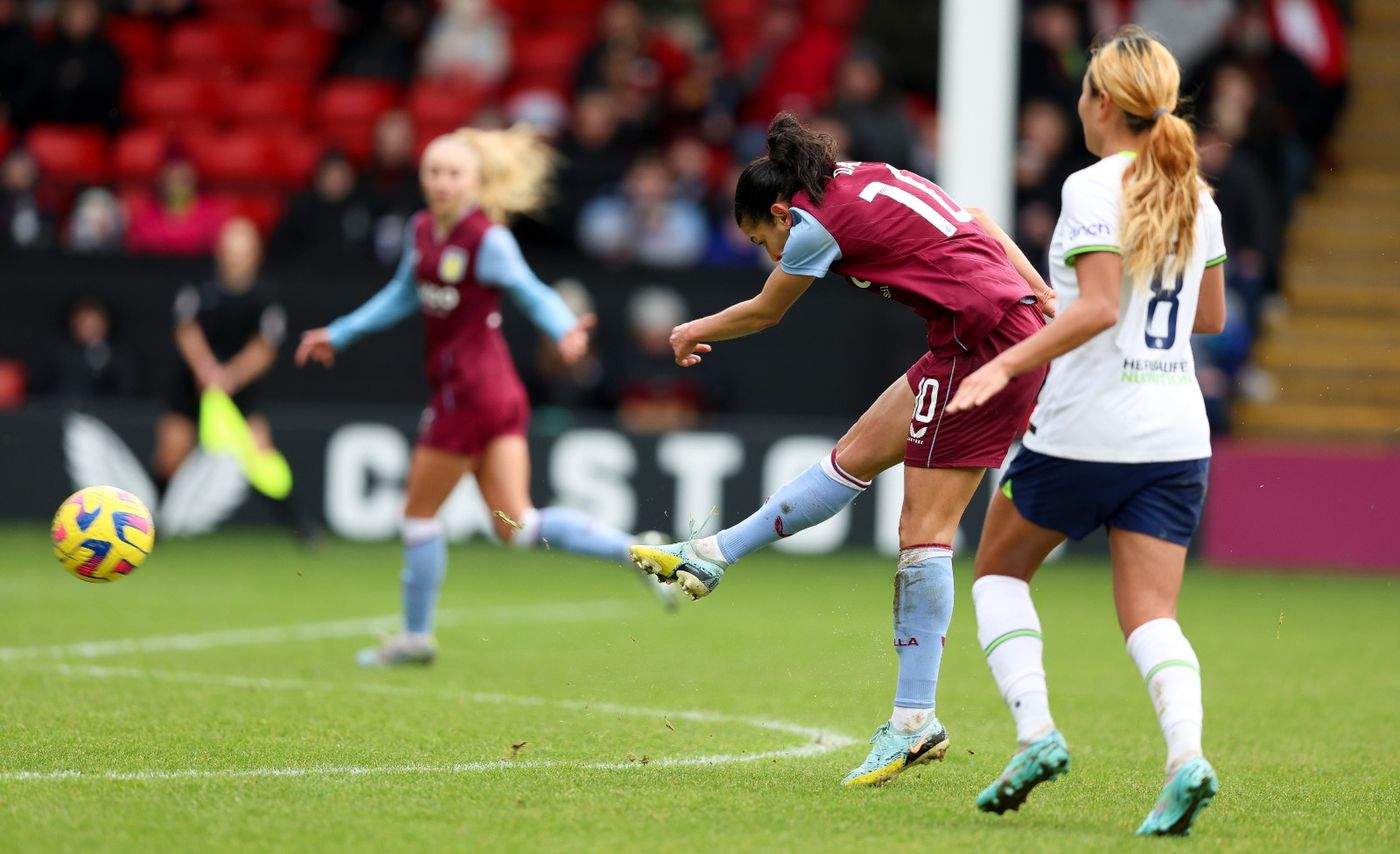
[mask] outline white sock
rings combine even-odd
[[[892,728],[897,732],[908,735],[912,735],[920,730],[934,714],[934,709],[919,709],[894,706],[890,721]]]
[[[718,535],[712,535],[692,541],[692,547],[696,554],[701,558],[727,568],[728,564],[723,555],[718,543]]]
[[[1198,658],[1175,618],[1158,618],[1142,624],[1131,633],[1127,641],[1127,650],[1142,674],[1153,702],[1167,745],[1166,772],[1169,778],[1185,761],[1202,756],[1203,704]]]
[[[998,687],[1015,721],[1018,743],[1029,744],[1055,729],[1048,705],[1048,692],[1042,658],[1043,646],[1040,623],[1031,599],[1027,582],[1007,576],[989,575],[978,579],[972,586],[978,629],[978,639]]]

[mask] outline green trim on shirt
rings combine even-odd
[[[1067,266],[1071,267],[1075,266],[1077,256],[1084,254],[1100,252],[1110,252],[1116,254],[1122,255],[1122,251],[1120,247],[1109,245],[1090,245],[1088,246],[1076,247],[1066,252],[1064,258],[1064,262]]]
[[[1205,267],[1208,268],[1224,263],[1227,259],[1227,254],[1222,254],[1216,258],[1209,260],[1205,263]]]
[[[1132,159],[1136,159],[1138,156],[1138,152],[1133,150],[1123,150],[1115,153],[1117,154],[1126,156]]]

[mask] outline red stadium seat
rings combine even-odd
[[[415,126],[431,126],[440,127],[444,125],[455,127],[468,123],[488,97],[488,93],[481,89],[459,83],[426,80],[418,83],[409,92],[406,99],[407,110]]]
[[[141,71],[155,66],[161,59],[161,50],[163,34],[159,26],[152,20],[133,17],[111,17],[104,27],[105,36],[114,44],[128,71]]]
[[[200,10],[206,19],[226,21],[261,23],[271,18],[275,11],[263,0],[200,0],[199,4]]]
[[[806,0],[806,16],[815,23],[845,29],[854,27],[863,13],[865,5],[864,0]]]
[[[171,31],[166,42],[166,59],[172,67],[188,71],[217,72],[229,72],[253,63],[257,56],[257,47],[260,31],[256,26],[236,22],[196,21],[178,24]]]
[[[284,190],[295,190],[303,188],[309,184],[316,165],[324,149],[323,143],[316,137],[294,130],[269,130],[264,133],[264,140],[269,152],[270,180]]]
[[[582,55],[587,48],[592,36],[589,31],[577,29],[551,29],[542,31],[516,33],[514,39],[514,62],[516,71],[524,74],[559,76],[571,78]]]
[[[185,137],[185,143],[202,180],[206,185],[224,189],[236,189],[266,186],[272,182],[275,166],[264,135],[251,130],[237,130],[230,132],[210,132],[190,134]]]
[[[105,133],[100,129],[52,125],[41,125],[30,129],[24,142],[38,164],[43,178],[62,185],[83,185],[104,183],[108,178],[107,145]]]
[[[756,23],[762,11],[762,4],[753,0],[707,0],[705,7],[706,18],[716,30],[723,31],[752,28]]]
[[[323,0],[263,0],[271,14],[285,23],[312,23],[319,19],[324,20],[328,4]]]
[[[311,95],[309,82],[278,77],[260,77],[247,80],[231,81],[224,86],[224,114],[235,123],[243,125],[275,125],[299,127],[305,124],[309,114]]]
[[[335,78],[324,85],[318,95],[315,110],[316,119],[323,126],[372,125],[380,115],[396,103],[399,95],[397,88],[386,81],[367,78]]]
[[[305,25],[288,25],[265,30],[260,39],[258,72],[265,74],[274,74],[307,79],[317,78],[325,70],[334,48],[334,37],[328,32],[318,27]]]
[[[372,149],[373,124],[345,123],[325,126],[320,129],[320,136],[324,150],[335,149],[343,151],[358,168],[364,168],[370,161]]]
[[[213,82],[201,76],[177,75],[162,73],[150,73],[133,77],[127,81],[124,91],[125,108],[128,115],[141,122],[186,126],[190,123],[210,123],[217,119],[216,89]]]
[[[277,192],[251,192],[247,193],[227,193],[220,196],[230,215],[244,217],[252,221],[264,236],[269,235],[282,215],[285,205],[282,195]]]
[[[576,27],[590,32],[596,25],[599,12],[603,4],[598,0],[537,0],[536,17],[548,27]]]
[[[14,137],[14,130],[7,124],[0,124],[0,157],[3,157],[9,149]]]
[[[157,127],[138,127],[123,131],[117,139],[114,147],[112,169],[115,181],[122,185],[146,184],[154,178],[162,163],[170,144],[170,135],[165,129]]]

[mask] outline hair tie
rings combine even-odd
[[[1151,120],[1154,122],[1162,116],[1172,111],[1165,107],[1155,109],[1151,116]]]

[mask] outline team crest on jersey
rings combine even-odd
[[[467,254],[465,250],[459,247],[449,247],[442,252],[438,267],[438,276],[444,283],[457,284],[462,280],[466,272],[467,266]]]

